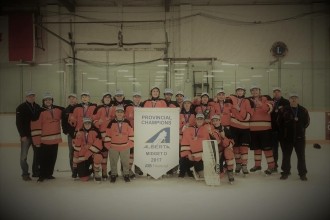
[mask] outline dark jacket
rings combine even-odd
[[[293,143],[298,140],[304,140],[305,138],[305,131],[308,126],[309,126],[310,120],[309,114],[307,110],[302,106],[298,105],[298,107],[297,108],[293,108],[292,109],[290,105],[285,107],[280,111],[280,112],[277,120],[279,128],[279,135],[280,139],[281,139],[288,142]],[[297,110],[297,116],[298,120],[295,120],[295,114]]]
[[[71,113],[72,113],[75,106],[73,105],[68,105],[62,112],[62,118],[61,122],[62,128],[64,134],[69,135],[73,138],[74,136],[75,128],[71,126],[69,122],[68,121],[70,112]]]
[[[16,126],[19,133],[20,137],[31,137],[31,129],[30,125],[31,121],[34,121],[38,119],[41,111],[41,108],[39,104],[33,103],[33,105],[26,101],[18,106],[16,109]]]
[[[277,122],[277,120],[280,110],[284,107],[290,105],[290,102],[286,99],[282,97],[277,101],[274,99],[273,98],[274,103],[274,107],[272,112],[271,114],[271,118],[272,130],[278,132],[279,130]]]

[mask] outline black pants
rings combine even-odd
[[[40,177],[43,178],[47,178],[53,175],[55,165],[57,157],[58,148],[58,144],[49,145],[43,144],[42,143],[39,150],[40,168]]]
[[[278,167],[278,153],[279,143],[280,145],[282,150],[282,141],[279,141],[278,134],[278,132],[276,131],[272,131],[272,148],[273,154],[275,165],[275,167]]]
[[[283,154],[283,157],[282,164],[281,168],[285,174],[289,174],[291,169],[291,155],[294,147],[297,156],[298,162],[297,166],[298,172],[300,176],[305,175],[307,172],[305,157],[305,140],[303,139],[299,139],[292,143],[285,141],[283,141],[283,145],[281,146]]]
[[[40,174],[40,160],[39,155],[40,155],[38,151],[40,150],[40,147],[36,147],[35,145],[32,145],[33,149],[33,157],[32,168],[32,172],[33,176],[39,176]]]
[[[179,161],[179,165],[180,173],[185,174],[191,171],[190,170],[190,169],[193,165],[193,161],[191,161],[186,157],[182,157],[184,158],[180,158]]]

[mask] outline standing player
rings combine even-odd
[[[160,99],[160,89],[156,86],[155,86],[151,88],[150,92],[150,96],[151,98],[143,102],[142,106],[144,107],[151,108],[167,108],[167,106],[166,102],[162,99]]]
[[[62,112],[64,108],[59,106],[53,105],[53,98],[50,93],[46,93],[43,97],[42,104],[43,109],[42,110],[37,121],[33,121],[31,124],[31,130],[33,130],[35,134],[39,133],[38,135],[32,136],[33,141],[35,145],[40,146],[39,152],[40,164],[40,173],[39,177],[38,182],[42,182],[46,179],[56,179],[53,175],[55,165],[57,157],[58,148],[58,144],[62,142],[61,133],[61,124]]]
[[[75,128],[70,125],[68,121],[70,112],[72,112],[74,107],[77,103],[77,98],[76,94],[71,93],[68,97],[68,105],[64,110],[62,114],[62,121],[61,119],[63,133],[66,135],[67,135],[67,139],[69,150],[69,162],[72,174],[72,178],[76,178],[77,176],[77,170],[73,168],[73,155],[74,149],[72,143],[73,137],[74,139]]]
[[[273,105],[270,97],[261,95],[261,91],[260,87],[256,86],[252,86],[250,90],[252,97],[248,98],[252,101],[253,114],[250,120],[251,142],[251,150],[254,150],[254,155],[255,165],[250,170],[250,172],[254,172],[261,169],[262,153],[263,151],[268,165],[268,167],[264,172],[268,175],[272,174],[275,166],[271,142],[272,137],[271,136],[271,117],[270,115],[273,109]]]
[[[235,91],[236,94],[231,96],[230,97],[232,101],[232,105],[231,114],[232,112],[230,127],[231,125],[230,131],[235,143],[233,150],[234,150],[236,164],[235,173],[240,173],[242,169],[243,175],[249,174],[247,167],[248,157],[248,153],[250,142],[250,132],[249,121],[251,117],[251,105],[249,100],[245,98],[245,88],[242,86],[238,86]]]
[[[105,143],[105,147],[109,150],[111,171],[110,182],[114,183],[116,180],[118,174],[117,165],[119,158],[120,158],[123,169],[123,176],[125,182],[130,182],[129,171],[129,166],[130,148],[134,147],[134,134],[133,129],[127,119],[124,119],[124,107],[120,105],[116,107],[116,111],[115,113],[116,117],[110,123],[106,131]]]
[[[111,116],[112,109],[114,109],[111,102],[111,93],[107,92],[103,94],[102,101],[101,99],[102,104],[96,107],[93,113],[93,123],[96,128],[100,131],[102,138],[103,143],[106,135],[106,129],[109,123],[113,118]],[[107,174],[107,170],[108,152],[107,148],[102,148],[102,151],[99,153],[103,156],[101,165],[102,167],[102,178],[106,180],[108,178]]]
[[[208,93],[202,93],[201,96],[201,100],[200,105],[196,106],[195,110],[196,114],[203,114],[205,118],[205,123],[210,123],[211,120],[210,120],[214,113],[213,102],[212,105]]]
[[[180,116],[180,124],[179,122],[180,130],[180,153],[182,149],[184,151],[184,147],[182,148],[181,143],[184,130],[190,127],[194,127],[196,123],[196,119],[193,111],[191,99],[187,98],[184,98],[183,104],[183,108],[181,109]],[[193,175],[191,171],[190,170],[190,162],[187,156],[180,157],[179,162],[179,168],[180,174],[179,172],[179,177],[184,177],[187,172],[188,176],[193,177]]]
[[[168,88],[167,87],[164,91],[164,99],[168,107],[173,108],[180,107],[178,103],[176,101],[172,101],[173,92],[172,89]]]
[[[182,109],[183,105],[184,95],[183,91],[177,91],[176,95],[175,96],[177,105],[178,104],[181,109]]]
[[[125,119],[127,119],[134,130],[134,109],[136,108],[140,108],[142,107],[141,96],[141,92],[137,92],[139,91],[133,93],[133,103],[132,105],[128,105],[125,111]],[[130,178],[133,179],[135,178],[135,174],[143,175],[143,173],[139,167],[135,165],[135,173],[133,173],[132,168],[134,160],[134,147],[132,148],[130,148],[130,157],[129,168],[130,166],[129,172]]]
[[[83,118],[92,118],[93,116],[94,111],[97,106],[96,104],[90,102],[90,96],[89,92],[82,92],[81,95],[81,103],[77,104],[69,115],[69,124],[75,128],[75,131],[79,131],[82,128],[83,124]],[[73,169],[77,169],[77,163],[76,165],[77,158],[79,158],[78,152],[74,147],[73,158],[74,156],[73,163]]]

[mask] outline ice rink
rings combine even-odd
[[[69,172],[54,172],[55,180],[49,180],[38,184],[35,177],[31,182],[22,182],[19,161],[20,147],[0,147],[1,191],[1,219],[7,220],[16,219],[50,220],[79,219],[97,219],[126,220],[132,219],[151,220],[173,220],[177,219],[188,220],[196,220],[217,219],[221,220],[236,219],[272,219],[276,220],[297,219],[301,220],[320,219],[329,219],[330,213],[330,145],[322,144],[322,149],[315,149],[309,144],[306,149],[306,156],[308,172],[308,181],[304,182],[299,179],[296,168],[296,157],[294,151],[292,158],[292,175],[286,180],[279,180],[279,173],[267,177],[261,172],[246,176],[236,175],[234,184],[230,185],[226,177],[222,179],[221,186],[215,187],[206,186],[204,182],[197,182],[193,179],[188,177],[182,179],[175,176],[167,177],[157,180],[149,179],[145,176],[140,176],[128,184],[120,177],[114,185],[108,181],[98,184],[93,181],[86,182],[74,181]],[[58,157],[55,170],[68,170],[68,147],[59,147]],[[249,168],[253,166],[253,153],[249,152]],[[31,169],[32,148],[29,153],[29,164]],[[265,160],[263,156],[263,169],[266,169]]]

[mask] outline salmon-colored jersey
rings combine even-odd
[[[234,141],[231,139],[227,138],[223,129],[223,126],[218,127],[220,128],[215,128],[212,124],[211,131],[211,138],[213,135],[213,139],[216,139],[218,142],[219,150],[220,152],[224,150],[225,148],[229,147],[233,147],[234,145]]]
[[[261,96],[257,98],[256,99],[251,97],[250,99],[252,103],[252,106],[253,114],[250,120],[250,130],[253,131],[257,131],[270,130],[271,128],[271,113],[273,109],[273,103],[270,97],[268,96]]]
[[[104,140],[104,144],[107,149],[111,148],[117,151],[122,151],[133,147],[134,145],[134,133],[129,121],[126,118],[122,121],[117,121],[117,119],[113,119],[109,124],[107,129],[106,130],[106,135]]]
[[[166,108],[168,107],[165,101],[166,100],[160,99],[159,99],[151,100],[153,99],[149,99],[147,100],[143,103],[143,107],[148,108]]]
[[[202,104],[198,106],[196,106],[195,110],[196,114],[200,114],[199,113],[204,115],[205,116],[205,120],[210,120],[211,118],[215,113],[214,109],[211,103],[210,104],[204,105]]]
[[[192,155],[194,161],[198,161],[202,160],[203,145],[202,144],[203,140],[210,140],[210,137],[208,129],[209,128],[205,127],[210,125],[209,124],[199,127],[199,128],[195,126],[186,128],[183,132],[183,136],[181,142],[181,146],[180,155],[181,157],[185,157],[189,155],[189,154]]]
[[[180,136],[182,136],[183,132],[183,130],[189,127],[191,127],[195,126],[196,122],[196,119],[194,114],[190,112],[184,113],[181,110],[180,117],[180,121],[179,126],[180,132]]]
[[[62,111],[65,109],[62,107],[53,105],[50,109],[43,108],[39,116],[38,120],[34,121],[31,121],[31,132],[33,143],[36,145],[45,144],[49,145],[61,143],[62,142],[61,133],[61,123]]]
[[[78,161],[74,161],[77,163],[88,159],[91,155],[100,153],[103,147],[102,142],[101,135],[98,129],[94,127],[90,128],[92,129],[86,130],[82,128],[76,134],[74,139],[73,140],[73,146],[75,150],[75,151],[79,151],[79,157]]]
[[[231,112],[232,113],[231,118],[231,126],[236,128],[243,129],[249,129],[250,123],[249,123],[251,116],[253,113],[249,99],[243,98],[239,98],[236,96],[232,95],[230,97],[232,101],[232,105]],[[239,109],[236,108],[238,107]]]
[[[93,123],[96,128],[98,128],[101,133],[102,137],[103,140],[105,136],[105,132],[108,125],[113,118],[111,117],[111,113],[115,108],[114,106],[106,105],[100,105],[95,108],[93,115]]]
[[[141,105],[130,105],[129,107],[128,105],[125,111],[125,119],[129,120],[130,124],[132,127],[133,129],[134,127],[134,108],[141,108]]]
[[[221,117],[221,124],[224,126],[230,126],[231,122],[231,118],[232,100],[229,98],[227,98],[223,101],[219,101],[214,103],[213,105],[215,114],[220,115]]]
[[[69,118],[68,121],[71,125],[71,126],[75,127],[76,132],[77,131],[81,129],[83,125],[83,118],[85,117],[92,118],[93,116],[94,111],[97,106],[96,104],[89,103],[85,105],[83,103],[79,103],[81,104],[77,104],[73,109],[73,112],[69,114]]]

